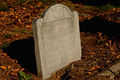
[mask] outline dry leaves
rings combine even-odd
[[[18,62],[17,60],[12,59],[8,56],[7,53],[0,53],[0,57],[1,59],[4,58],[4,60],[6,60],[8,62],[0,63],[0,69],[2,69],[6,73],[6,75],[11,75],[11,76],[18,76],[18,74],[17,74],[19,71],[24,71],[24,68],[22,68],[19,64],[17,64]],[[8,63],[9,60],[9,63]],[[9,64],[10,63],[10,64]]]
[[[94,54],[96,53],[93,52],[89,53],[89,55],[96,55]]]

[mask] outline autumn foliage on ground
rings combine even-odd
[[[0,3],[0,54],[0,79],[3,80],[18,80],[19,77],[20,79],[20,75],[18,73],[21,71],[25,71],[24,68],[21,67],[18,61],[10,58],[7,54],[8,53],[4,53],[2,49],[9,46],[10,43],[14,41],[31,37],[33,37],[32,30],[32,21],[36,18],[42,17],[41,16],[43,11],[51,5],[58,3],[59,3],[63,4],[67,6],[72,10],[77,10],[79,14],[79,18],[80,22],[82,22],[87,19],[88,20],[89,20],[97,16],[98,16],[106,20],[113,22],[120,23],[120,8],[113,8],[113,6],[111,9],[104,12],[99,8],[94,6],[83,5],[80,3],[73,3],[69,0],[50,0],[52,1],[44,0],[1,0]],[[112,45],[112,41],[107,39],[103,37],[102,33],[99,33],[99,31],[96,35],[92,35],[85,33],[81,33],[82,42],[83,48],[83,60],[85,60],[86,61],[81,61],[71,65],[66,69],[63,71],[56,73],[53,78],[60,79],[61,77],[61,79],[65,78],[64,80],[76,78],[85,79],[87,78],[106,68],[105,65],[108,66],[107,63],[112,63],[112,61],[115,61],[120,59],[120,56],[119,51],[116,47]],[[90,51],[86,46],[88,40],[88,42],[92,40],[94,40],[93,41],[101,44],[102,42],[101,48],[100,48],[99,44],[96,48],[96,43],[90,42],[95,46],[88,46],[92,49]],[[41,76],[37,76],[29,72],[27,72],[28,75],[32,75],[32,78],[30,79],[36,80],[40,80]],[[100,64],[101,63],[100,60],[104,62],[104,63],[100,65],[95,65],[99,63]],[[66,74],[67,70],[68,72],[67,76],[64,77],[64,74]],[[102,53],[103,54],[99,55],[96,54],[101,52],[102,51]],[[82,63],[86,62],[86,64],[82,65],[79,64],[84,64]],[[105,58],[104,59],[100,57],[105,57]],[[87,64],[91,64],[92,65],[87,65]],[[97,52],[94,50],[98,50]],[[95,59],[96,61],[92,60]],[[109,6],[111,7],[112,6],[108,5]],[[99,50],[97,49],[102,49],[100,50]],[[110,56],[108,57],[105,56]],[[82,73],[79,72],[81,71]]]
[[[39,18],[42,14],[43,11],[51,5],[58,3],[64,4],[71,8],[71,10],[76,10],[80,13],[79,14],[80,21],[84,21],[86,19],[90,19],[96,16],[101,16],[107,19],[112,21],[117,20],[118,23],[119,21],[119,15],[120,9],[118,8],[114,8],[107,12],[103,13],[101,13],[99,8],[92,6],[94,7],[88,6],[83,6],[81,3],[77,4],[73,4],[68,0],[53,0],[52,2],[52,0],[48,2],[47,0],[42,0],[43,2],[40,2],[40,0],[1,0],[0,3],[0,27],[1,25],[0,32],[1,32],[0,35],[1,39],[0,40],[0,44],[4,43],[5,42],[13,41],[17,39],[22,39],[23,37],[25,38],[31,36],[32,36],[32,22],[35,18]],[[46,1],[46,4],[45,2]]]

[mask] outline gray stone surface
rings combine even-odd
[[[120,63],[118,63],[116,64],[109,69],[116,74],[118,74],[120,71]]]
[[[100,73],[96,76],[110,76],[110,80],[114,79],[115,75],[108,70],[105,71]]]
[[[110,80],[114,80],[114,77],[119,74],[120,70],[120,62],[116,64],[111,67],[107,70],[98,74],[97,76],[102,76],[100,75],[105,76],[110,76]]]
[[[51,76],[51,74],[60,69],[66,66],[71,62],[76,61],[81,59],[81,48],[80,37],[79,26],[79,22],[78,13],[75,11],[71,12],[69,8],[61,4],[57,4],[48,8],[44,13],[42,17],[43,18],[36,19],[33,23],[33,29],[35,44],[35,53],[36,57],[37,69],[38,73],[42,73],[43,79],[44,80]]]

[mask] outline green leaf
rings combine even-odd
[[[26,75],[27,79],[28,80],[29,80],[33,77],[30,75]]]
[[[26,78],[26,76],[25,72],[21,71],[17,73],[21,76],[20,77]]]
[[[19,80],[25,80],[22,76]]]

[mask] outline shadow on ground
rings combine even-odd
[[[36,67],[36,63],[34,49],[34,39],[32,38],[27,38],[29,39],[24,39],[15,41],[10,44],[11,45],[3,49],[4,52],[8,53],[9,56],[13,59],[17,59],[19,63],[22,67],[26,69],[30,72],[34,73],[35,75],[37,72]]]
[[[10,46],[3,49],[4,52],[8,53],[9,56],[14,59],[17,59],[18,61],[21,65],[23,67],[29,70],[29,72],[35,73],[35,75],[37,71],[36,68],[35,54],[34,51],[35,53],[34,48],[34,39],[32,38],[28,38],[30,39],[24,39],[15,41],[10,44]],[[93,32],[91,33],[101,32],[111,37],[114,36],[118,37],[120,40],[119,36],[120,38],[120,33],[119,29],[120,25],[119,23],[110,22],[105,20],[98,17],[96,17],[90,20],[85,20],[85,21],[80,23],[80,31],[83,32]]]
[[[105,4],[109,3],[115,6],[120,6],[120,0],[71,0],[72,2],[77,3],[82,3],[84,5],[89,5],[98,6],[107,5]]]
[[[120,28],[120,23],[111,22],[100,18],[101,17],[96,17],[90,20],[86,20],[82,22],[80,22],[80,31],[83,32],[90,32],[94,33],[101,32],[110,37],[111,39],[113,36],[119,38],[120,37],[120,33],[119,26]]]
[[[108,37],[108,40],[112,40],[112,45],[113,43],[113,42],[117,42],[117,48],[120,49],[120,33],[119,26],[120,28],[120,23],[111,22],[100,18],[101,17],[96,17],[90,20],[86,20],[80,23],[80,31],[83,32],[90,32],[94,34],[95,33],[96,35],[97,32],[101,32],[102,33]]]

